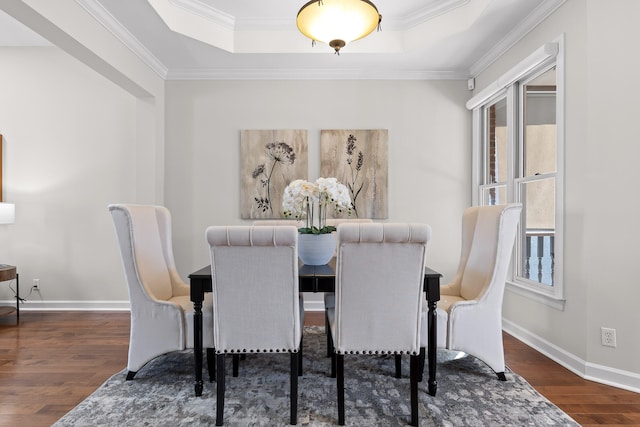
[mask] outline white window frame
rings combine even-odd
[[[521,145],[522,141],[522,133],[518,117],[522,110],[523,101],[519,95],[519,84],[552,67],[556,66],[556,125],[557,169],[553,175],[556,181],[554,263],[554,286],[546,285],[517,276],[517,258],[513,256],[506,289],[561,310],[564,309],[563,263],[564,241],[564,97],[565,86],[564,75],[564,34],[556,39],[542,46],[467,102],[466,106],[472,113],[472,205],[482,204],[482,190],[494,185],[483,185],[486,167],[484,158],[485,126],[484,108],[505,96],[507,101],[507,155],[509,159],[507,174],[507,201],[518,201],[517,183],[529,181],[527,177],[520,177],[515,175],[522,165]]]

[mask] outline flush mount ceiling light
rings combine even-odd
[[[299,31],[313,41],[320,41],[330,45],[338,55],[340,49],[352,41],[360,39],[368,35],[379,27],[382,17],[373,3],[367,0],[312,0],[305,4],[298,13],[296,21]]]

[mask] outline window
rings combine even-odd
[[[466,106],[473,110],[474,204],[491,205],[518,202],[524,206],[515,246],[508,286],[515,291],[545,302],[559,308],[563,308],[562,265],[562,229],[563,206],[562,183],[563,136],[562,56],[562,39],[542,47],[471,100]]]
[[[491,205],[508,203],[507,188],[509,178],[507,170],[509,163],[507,151],[507,104],[505,96],[483,108],[484,123],[483,146],[483,157],[482,161],[483,171],[481,190],[481,205]]]

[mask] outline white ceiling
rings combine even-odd
[[[298,32],[295,23],[296,13],[306,1],[258,0],[76,0],[159,74],[167,79],[209,78],[214,79],[316,79],[320,78],[395,79],[465,79],[476,75],[560,5],[565,0],[373,0],[383,18],[381,31],[346,46],[338,57],[328,46],[320,43],[311,48],[311,41]],[[5,14],[0,12],[0,45],[40,44],[42,40]]]

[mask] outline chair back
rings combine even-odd
[[[206,229],[206,238],[210,246],[214,319],[214,346],[217,353],[232,352],[295,351],[299,348],[301,332],[298,274],[297,227],[291,226],[213,226]]]
[[[372,219],[368,218],[327,218],[326,221],[326,225],[329,226],[334,226],[336,227],[341,224],[358,223],[372,223],[373,221]]]
[[[431,228],[425,224],[373,223],[343,223],[338,226],[338,251],[336,271],[335,330],[334,341],[337,354],[356,352],[407,353],[415,354],[419,351],[421,309],[424,298],[423,287],[426,247],[431,235]]]
[[[160,300],[169,300],[173,295],[172,281],[179,278],[173,257],[171,229],[171,215],[166,207],[147,205],[113,204],[108,207],[112,215],[115,227],[132,305],[139,298],[143,297]]]
[[[275,219],[271,220],[257,220],[253,221],[252,226],[276,226],[291,225],[295,226],[299,228],[303,227],[304,225],[303,221],[292,219]]]
[[[511,257],[522,205],[517,203],[508,205],[478,206],[467,208],[463,215],[462,234],[462,253],[459,269],[461,273],[460,296],[467,300],[473,300],[490,296],[486,291],[496,285],[500,288],[495,290],[495,294],[502,295]]]
[[[368,218],[326,218],[326,226],[332,226],[337,228],[341,224],[368,223],[372,223],[373,221],[372,219]],[[338,248],[338,240],[336,237],[336,248],[334,254],[336,257]],[[338,232],[333,232],[336,233]]]

